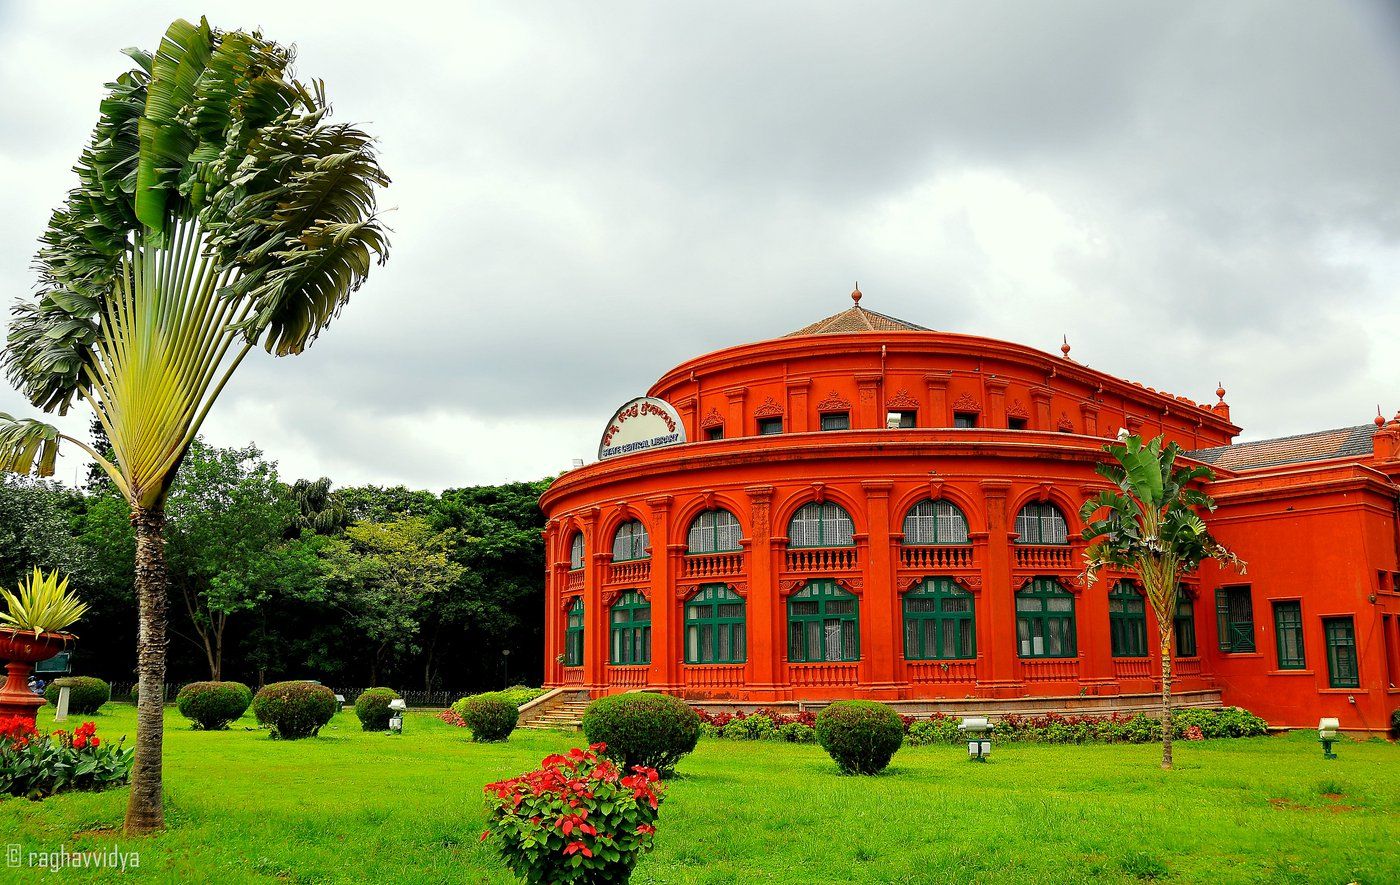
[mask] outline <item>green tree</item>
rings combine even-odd
[[[170,25],[156,53],[128,50],[134,66],[109,83],[96,128],[75,168],[79,181],[40,239],[38,295],[15,306],[3,360],[8,377],[41,410],[63,414],[79,399],[91,406],[111,445],[111,459],[47,424],[0,414],[0,469],[51,476],[60,442],[80,447],[106,472],[130,507],[136,537],[135,584],[139,605],[138,669],[141,686],[134,772],[125,825],[128,834],[163,828],[161,755],[166,644],[167,571],[164,553],[165,504],[177,470],[219,392],[255,346],[278,356],[298,354],[311,344],[387,252],[387,239],[375,214],[376,188],[387,184],[368,135],[354,126],[330,123],[323,85],[294,79],[291,51],[259,35],[177,20]]]
[[[1136,573],[1155,615],[1158,630],[1162,701],[1161,723],[1163,743],[1162,768],[1172,768],[1171,685],[1171,651],[1174,639],[1174,620],[1182,577],[1208,558],[1243,571],[1246,564],[1212,537],[1197,510],[1214,511],[1215,501],[1195,486],[1213,479],[1213,472],[1205,466],[1176,467],[1181,450],[1174,441],[1164,447],[1161,435],[1146,444],[1138,437],[1123,435],[1117,442],[1103,447],[1113,460],[1096,465],[1097,472],[1115,485],[1118,490],[1101,492],[1085,502],[1080,511],[1086,525],[1082,536],[1092,543],[1086,548],[1083,581],[1092,586],[1102,570],[1111,566]]]
[[[277,586],[283,527],[296,516],[297,504],[278,478],[275,464],[265,461],[258,447],[216,448],[195,440],[182,463],[167,502],[167,556],[172,587],[178,589],[198,645],[204,653],[212,680],[222,680],[226,629],[231,616],[254,609],[269,600]]]
[[[347,527],[343,536],[326,540],[322,549],[328,595],[370,648],[370,685],[377,685],[388,667],[404,655],[420,652],[420,622],[432,597],[455,584],[464,570],[450,560],[447,552],[452,542],[453,530],[437,531],[422,517],[409,517],[384,523],[360,522]]]
[[[294,538],[307,531],[327,535],[336,533],[345,527],[349,519],[348,512],[339,495],[331,490],[332,480],[326,476],[313,481],[304,479],[297,480],[290,489],[291,495],[296,504],[296,509],[285,529],[288,538]]]
[[[87,551],[75,538],[74,525],[82,506],[82,496],[56,483],[19,476],[0,475],[0,585],[12,590],[21,578],[37,566],[45,570],[56,570],[79,579],[74,588],[81,586],[82,575],[89,567]]]
[[[346,510],[350,522],[386,522],[409,516],[428,517],[435,513],[438,505],[438,498],[431,492],[423,490],[411,490],[404,486],[384,487],[367,485],[344,487],[335,493]]]

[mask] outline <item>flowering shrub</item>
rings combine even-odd
[[[635,765],[630,775],[603,754],[604,744],[592,744],[588,750],[573,749],[566,755],[546,756],[540,769],[484,787],[490,827],[481,838],[490,838],[510,869],[531,885],[626,883],[640,855],[652,848],[656,822],[665,791],[655,769]]]
[[[1159,717],[1143,713],[1078,714],[1064,715],[1053,713],[1032,716],[1012,713],[1000,718],[994,731],[998,740],[1047,743],[1149,743],[1161,740]],[[816,716],[808,710],[791,715],[766,709],[753,713],[699,712],[703,737],[742,740],[783,740],[793,742],[810,742],[816,739],[812,726]],[[1234,707],[1221,709],[1186,709],[1173,712],[1174,736],[1186,740],[1267,735],[1267,722],[1243,709]],[[962,717],[937,711],[924,718],[900,715],[906,745],[957,744],[965,739],[957,729]]]
[[[506,692],[480,694],[465,698],[453,705],[453,709],[472,732],[472,740],[476,742],[497,742],[507,740],[518,724],[519,718],[519,709]]]
[[[438,718],[442,721],[454,726],[465,728],[467,723],[457,711],[452,708],[448,708],[438,714]]]
[[[39,735],[26,719],[13,717],[0,720],[0,794],[23,796],[36,800],[63,790],[100,790],[127,782],[134,760],[134,749],[124,749],[120,740],[116,745],[106,744],[97,736],[95,723],[85,722],[70,733],[61,729],[50,736]]]

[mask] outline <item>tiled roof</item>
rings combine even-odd
[[[1344,457],[1369,456],[1373,450],[1373,436],[1376,429],[1372,423],[1358,426],[1202,449],[1187,453],[1191,457],[1204,463],[1234,470],[1249,470]]]
[[[904,331],[932,331],[927,328],[862,308],[857,304],[851,308],[790,333],[783,337],[793,337],[809,335],[869,332]]]

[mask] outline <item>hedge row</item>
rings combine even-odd
[[[1041,716],[1007,715],[997,722],[994,733],[996,740],[1047,743],[1149,743],[1161,740],[1159,717],[1145,714],[1061,715],[1052,713]],[[702,737],[735,740],[765,740],[809,743],[817,741],[814,712],[788,714],[762,709],[754,714],[700,712]],[[1268,733],[1266,721],[1238,707],[1220,709],[1184,709],[1173,713],[1174,737],[1187,740],[1196,739],[1263,736]],[[956,728],[962,718],[936,712],[925,718],[901,716],[905,743],[912,746],[941,743],[954,744],[966,739]]]

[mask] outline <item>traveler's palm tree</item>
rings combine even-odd
[[[1214,477],[1207,466],[1177,467],[1175,463],[1182,449],[1173,442],[1164,446],[1160,436],[1145,444],[1138,436],[1121,436],[1118,442],[1103,448],[1114,460],[1097,464],[1096,471],[1117,486],[1117,491],[1104,491],[1085,502],[1080,513],[1086,524],[1082,537],[1091,542],[1085,553],[1084,581],[1091,586],[1104,568],[1112,567],[1136,573],[1155,616],[1158,630],[1162,701],[1163,768],[1172,768],[1171,683],[1171,655],[1181,576],[1193,571],[1207,558],[1243,571],[1246,564],[1212,537],[1197,510],[1214,511],[1214,500],[1194,486]]]
[[[292,52],[254,33],[226,32],[181,20],[171,24],[156,54],[127,50],[136,65],[109,84],[95,131],[75,167],[79,181],[45,229],[36,261],[40,284],[36,298],[15,306],[3,362],[8,377],[40,410],[64,414],[78,400],[91,406],[110,444],[111,458],[41,422],[0,415],[0,470],[52,474],[60,442],[80,447],[105,471],[130,504],[136,535],[136,589],[140,608],[138,753],[126,823],[128,833],[163,827],[161,756],[167,579],[162,536],[165,500],[177,469],[213,403],[244,357],[256,346],[278,356],[298,354],[313,342],[388,250],[386,234],[376,215],[376,188],[388,184],[368,135],[354,126],[331,123],[322,83],[297,81],[291,72]]]

